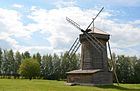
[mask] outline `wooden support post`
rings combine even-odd
[[[108,46],[111,59],[113,68],[113,72],[115,76],[115,78],[117,82],[118,86],[119,84],[119,82],[116,72],[114,60],[113,61],[111,50],[109,40],[108,42]]]

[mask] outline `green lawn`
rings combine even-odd
[[[64,83],[64,81],[60,81],[46,80],[31,80],[31,81],[23,79],[0,79],[0,91],[126,91],[124,90],[131,91],[140,91],[140,84],[120,84],[120,86],[118,86],[115,84],[112,86],[66,86]]]

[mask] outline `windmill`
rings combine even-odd
[[[107,47],[106,43],[108,43],[109,51],[111,57],[111,61],[112,59],[110,45],[108,40],[110,35],[94,27],[94,22],[95,20],[102,11],[105,8],[103,7],[89,25],[85,30],[81,28],[80,29],[80,25],[76,23],[76,22],[71,19],[67,17],[66,18],[67,21],[81,31],[84,34],[80,34],[78,39],[77,37],[76,39],[72,45],[68,52],[68,59],[69,57],[71,61],[72,59],[74,54],[76,53],[80,46],[81,46],[81,65],[80,70],[76,70],[68,72],[67,73],[67,81],[68,83],[77,84],[95,84],[105,85],[112,84],[113,82],[113,80],[111,68],[109,68],[109,65],[107,57]],[[119,83],[118,80],[115,70],[113,69],[113,72],[115,76],[117,83]],[[112,60],[112,67],[114,68],[114,64]],[[93,23],[93,28],[91,29],[90,27]]]

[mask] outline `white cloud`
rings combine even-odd
[[[8,42],[9,44],[13,46],[13,48],[22,52],[28,50],[34,53],[38,51],[44,54],[47,53],[59,52],[64,52],[64,50],[68,50],[71,45],[81,32],[73,26],[66,21],[66,16],[72,19],[80,25],[81,25],[81,28],[85,29],[89,24],[92,20],[93,16],[94,18],[98,12],[98,10],[94,9],[81,9],[78,7],[73,6],[67,7],[61,7],[54,9],[48,10],[40,8],[37,8],[36,6],[32,6],[30,10],[30,14],[26,17],[34,22],[29,22],[28,24],[24,25],[22,21],[22,15],[18,12],[14,10],[12,10],[4,9],[0,8],[1,15],[0,13],[0,31],[0,39],[3,40],[5,39],[6,43]],[[129,54],[130,52],[134,52],[129,55],[134,55],[135,53],[139,53],[136,49],[132,49],[131,47],[140,45],[139,41],[140,37],[140,28],[135,26],[139,24],[139,20],[134,21],[130,21],[127,23],[118,23],[108,18],[113,14],[107,11],[103,11],[96,20],[95,22],[95,26],[102,30],[107,32],[111,34],[111,42],[112,50],[117,53],[121,54],[122,53]],[[35,32],[39,32],[46,36],[41,37],[44,38],[44,37],[48,40],[51,45],[50,46],[46,46],[42,45],[43,46],[39,46],[33,45],[35,46],[30,46],[20,45],[17,40],[12,37],[13,36],[17,38],[31,38],[31,35]],[[125,50],[122,49],[125,48]]]
[[[0,8],[0,13],[1,11],[0,16],[0,39],[2,42],[1,41],[0,45],[2,48],[6,48],[9,49],[10,48],[15,48],[15,47],[18,43],[18,41],[12,37],[21,38],[30,38],[30,34],[26,29],[25,31],[24,26],[21,20],[21,14],[15,10],[7,9]],[[9,46],[6,47],[5,46],[7,45]],[[10,47],[8,48],[7,48],[7,47]]]
[[[78,7],[65,7],[61,8],[53,9],[49,10],[41,9],[34,8],[34,12],[33,10],[30,16],[27,17],[29,18],[36,22],[35,24],[38,29],[40,29],[42,33],[50,34],[49,38],[48,36],[47,38],[51,44],[52,47],[59,50],[63,49],[64,50],[68,49],[68,47],[70,47],[76,37],[78,37],[78,35],[80,32],[80,31],[66,21],[65,18],[67,16],[75,21],[81,25],[81,27],[85,29],[92,20],[92,19],[98,12],[98,10],[90,9],[85,9],[83,10]],[[122,23],[118,23],[108,18],[113,15],[109,12],[102,12],[98,18],[96,19],[95,24],[97,27],[111,34],[111,42],[113,50],[115,50],[114,48],[118,49],[123,48],[128,48],[128,50],[122,53],[128,53],[133,50],[131,49],[130,51],[130,47],[140,45],[140,43],[138,42],[140,38],[140,28],[136,27],[133,25],[129,23],[124,24]],[[137,23],[139,23],[139,21],[138,21],[133,21]],[[119,54],[119,50],[114,52],[118,52]],[[136,51],[135,48],[134,51]],[[33,29],[34,31],[34,28]]]
[[[1,27],[0,27],[0,31],[1,29],[0,34],[2,32],[6,32],[8,34],[13,35],[17,37],[30,37],[29,32],[24,29],[24,26],[21,20],[21,14],[14,10],[12,10],[4,9],[0,8],[0,13],[1,11],[0,16],[0,26],[3,26]]]
[[[131,56],[138,56],[139,57],[138,53],[139,55],[139,53],[140,52],[132,48],[128,48],[125,50],[122,48],[118,49],[120,48],[112,48],[112,51],[118,55],[122,55]]]
[[[17,45],[15,46],[16,50],[17,50],[21,52],[29,51],[31,54],[37,53],[38,52],[44,55],[44,54],[53,53],[54,51],[55,50],[51,47],[43,46],[25,46],[21,45]]]
[[[134,20],[136,21],[131,21],[128,23],[135,25],[140,25],[140,20]]]
[[[25,7],[23,5],[19,4],[13,4],[12,6],[16,8],[20,8]]]
[[[3,32],[1,33],[0,34],[0,47],[6,49],[14,48],[14,45],[17,45],[18,42],[14,39],[10,37],[9,38],[10,34]]]

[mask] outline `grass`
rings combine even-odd
[[[140,84],[120,84],[120,86],[118,86],[115,84],[111,86],[66,86],[64,83],[64,81],[60,81],[46,80],[31,80],[31,81],[27,79],[0,79],[0,91],[140,91]]]

